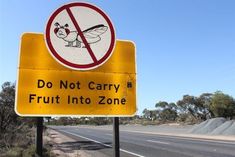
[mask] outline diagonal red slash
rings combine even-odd
[[[94,62],[94,63],[98,62],[95,55],[94,54],[84,35],[83,34],[83,33],[80,28],[76,20],[71,11],[69,7],[67,7],[66,10],[73,23],[75,27],[78,32],[78,33],[80,36],[91,57]]]

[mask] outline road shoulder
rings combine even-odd
[[[75,140],[60,133],[52,129],[50,129],[48,128],[44,136],[44,144],[46,144],[50,145],[51,149],[51,153],[57,157],[91,157],[83,151],[78,149],[75,148],[77,147],[69,146],[69,144],[75,143]]]

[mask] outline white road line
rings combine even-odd
[[[148,142],[161,144],[169,145],[170,143],[160,141],[148,140],[146,141]]]
[[[82,138],[87,140],[92,141],[96,143],[100,144],[104,146],[112,148],[112,146],[107,144],[105,144],[101,142],[88,138],[77,134],[66,131],[60,130],[62,132],[75,136]],[[145,156],[134,153],[123,149],[120,149],[120,151],[133,155],[139,157],[145,157]]]

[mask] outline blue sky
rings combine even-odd
[[[138,113],[142,112],[144,108],[153,109],[156,102],[165,100],[173,103],[182,98],[183,94],[188,94],[198,96],[202,93],[207,92],[214,92],[218,90],[235,97],[235,1],[231,0],[148,0],[144,1],[130,0],[127,1],[123,0],[112,1],[102,0],[86,1],[99,7],[107,13],[111,19],[116,29],[116,35],[118,39],[132,40],[136,43],[137,51],[138,89]],[[14,82],[16,78],[18,59],[20,37],[23,32],[40,32],[44,33],[47,20],[53,11],[62,5],[71,1],[62,0],[54,1],[48,1],[44,0],[38,1],[23,0],[25,1],[10,0],[0,1],[0,84],[6,81]]]

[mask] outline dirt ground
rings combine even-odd
[[[75,142],[75,140],[64,135],[51,129],[47,129],[45,133],[44,134],[44,145],[49,145],[51,148],[51,152],[52,156],[61,157],[88,157],[90,156],[83,151],[75,148],[68,147],[65,143]]]
[[[51,150],[51,157],[95,157],[93,156],[102,157],[107,157],[107,156],[103,154],[96,151],[89,151],[83,150],[78,146],[72,144],[72,143],[76,143],[77,141],[56,131],[55,131],[52,129],[47,129],[44,134],[44,145],[49,145]]]

